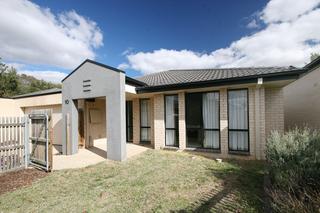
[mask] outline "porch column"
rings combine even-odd
[[[106,126],[107,132],[107,158],[111,160],[121,161],[126,160],[127,155],[126,152],[126,128],[125,105],[125,75],[122,73],[120,73],[119,80],[118,84],[114,84],[118,87],[109,93],[106,97],[106,120],[107,128]]]
[[[67,98],[69,97],[64,97],[63,100],[63,105],[62,109],[63,113],[63,119],[62,140],[62,150],[63,154],[68,155],[74,154],[78,152],[78,113],[76,104],[74,100]]]
[[[184,92],[180,92],[178,95],[178,99],[179,117],[179,129],[178,127],[179,135],[179,149],[183,149],[182,150],[186,148],[186,123],[185,118],[186,120],[185,111],[185,94]]]
[[[154,149],[159,149],[165,146],[165,132],[164,113],[164,95],[162,94],[158,94],[154,96],[154,112],[153,110],[154,118],[154,142]]]

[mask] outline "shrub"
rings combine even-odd
[[[320,132],[312,131],[308,128],[302,129],[297,129],[297,128],[284,134],[281,134],[277,132],[272,132],[271,136],[268,139],[266,151],[266,157],[268,162],[269,174],[272,187],[270,193],[274,201],[274,205],[279,209],[283,210],[287,208],[292,211],[290,208],[307,209],[312,210],[319,208],[320,184]]]

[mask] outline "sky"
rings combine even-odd
[[[134,77],[172,69],[182,69],[228,67],[271,66],[302,66],[309,62],[310,53],[320,53],[320,0],[217,0],[213,1],[193,0],[110,0],[106,1],[92,0],[70,0],[66,1],[50,0],[0,0],[0,56],[5,63],[16,68],[18,72],[32,75],[38,78],[54,82],[59,82],[83,61],[88,58],[126,71],[127,76]]]

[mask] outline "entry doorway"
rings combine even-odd
[[[106,103],[105,98],[94,98],[90,99],[85,99],[77,100],[78,116],[78,142],[79,148],[87,148],[98,147],[101,149],[105,150],[107,145],[106,124]]]

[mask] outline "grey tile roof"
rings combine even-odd
[[[226,68],[204,69],[195,69],[175,70],[171,70],[152,74],[136,78],[136,79],[145,83],[149,86],[157,86],[174,85],[186,83],[197,82],[211,81],[218,80],[224,80],[245,77],[256,77],[273,74],[282,73],[286,73],[292,71],[296,71],[297,68],[289,66],[291,67],[258,67],[236,68]]]
[[[60,93],[63,91],[59,88],[53,88],[51,89],[43,90],[35,92],[19,95],[12,97],[15,98],[21,98],[30,97],[37,96],[46,95]]]

